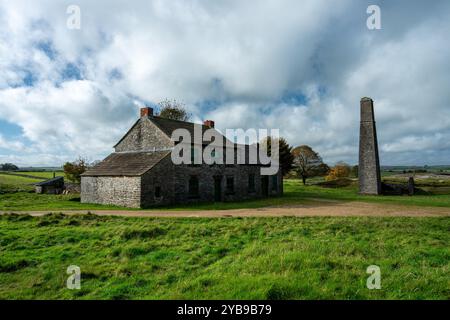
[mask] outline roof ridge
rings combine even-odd
[[[153,116],[148,118],[155,118],[167,120],[172,121],[184,123],[189,124],[205,126],[206,127],[204,124],[195,123],[193,122],[180,120],[168,118],[163,117],[159,116]]]
[[[115,151],[110,154],[119,154],[136,153],[156,153],[167,152],[171,152],[173,148],[171,147],[169,148],[168,148],[157,150],[137,150],[119,151]]]

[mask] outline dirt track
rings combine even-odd
[[[67,214],[84,214],[89,212],[100,215],[108,215],[138,217],[259,217],[282,216],[297,216],[301,217],[312,216],[402,216],[413,217],[436,216],[450,216],[450,208],[425,207],[411,206],[404,206],[358,202],[322,201],[307,205],[276,207],[270,207],[253,209],[213,210],[189,210],[181,211],[159,210],[131,210],[127,211],[113,210],[78,210],[28,211],[21,211],[16,213],[29,214],[35,216],[40,216],[52,212],[61,212]]]

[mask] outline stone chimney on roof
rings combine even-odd
[[[153,108],[149,107],[144,107],[140,109],[140,116],[141,118],[145,116],[153,116]]]
[[[213,128],[214,128],[215,124],[213,120],[205,120],[203,124],[208,127]]]

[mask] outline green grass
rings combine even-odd
[[[0,171],[0,178],[6,175],[11,177],[16,176],[20,177],[33,179],[37,179],[41,181],[45,179],[49,179],[53,178],[54,173],[56,177],[61,176],[65,177],[64,172],[60,171],[51,172],[49,171],[12,171],[14,172],[6,171]]]
[[[450,299],[449,269],[450,253],[450,218],[297,218],[293,217],[273,218],[130,218],[87,215],[83,216],[68,216],[53,214],[42,217],[11,215],[0,216],[0,299]],[[66,289],[66,269],[70,264],[81,267],[81,290]],[[370,265],[378,265],[381,269],[381,290],[368,290],[366,268]]]
[[[24,177],[16,175],[12,175],[3,173],[0,173],[0,194],[7,192],[30,191],[34,189],[33,183],[37,183],[43,180],[39,178],[34,178]]]
[[[358,194],[357,186],[352,186],[340,188],[326,188],[312,185],[306,187],[299,185],[297,181],[293,180],[289,180],[285,182],[286,190],[291,190],[292,194],[289,194],[290,197],[296,197],[305,199],[309,198],[348,201],[358,201],[376,203],[382,203],[400,205],[426,206],[435,207],[450,207],[450,194],[415,195],[410,197],[408,196],[363,196]]]
[[[24,175],[38,177],[45,179],[49,179],[53,178],[53,174],[54,172],[56,177],[61,176],[65,177],[64,176],[64,172],[62,171],[54,171],[56,172],[50,171],[20,171],[18,172],[14,172],[15,174],[19,174]]]
[[[53,178],[53,172],[8,172],[0,171],[0,194],[6,193],[23,192],[29,192],[34,190],[34,184],[48,179]],[[62,176],[65,174],[62,172],[55,172],[55,176]]]
[[[80,196],[77,194],[63,195],[37,194],[33,192],[17,192],[15,193],[10,193],[0,194],[0,211],[25,211],[29,210],[33,211],[62,210],[104,210],[116,209],[118,210],[123,209],[130,210],[127,208],[110,205],[84,204],[80,202]]]
[[[186,210],[222,210],[248,208],[256,208],[272,206],[283,206],[307,204],[323,200],[356,201],[383,203],[399,205],[405,205],[439,207],[450,207],[450,194],[432,195],[416,195],[412,197],[404,196],[359,196],[356,186],[352,186],[339,188],[327,188],[311,185],[303,186],[299,180],[285,180],[284,185],[285,194],[281,197],[236,202],[220,203],[206,203],[155,208],[155,209]],[[54,195],[36,194],[28,192],[10,193],[0,194],[0,211],[52,210],[82,210],[125,209],[117,206],[107,206],[91,204],[84,204],[80,203],[79,195]]]

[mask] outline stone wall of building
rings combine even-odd
[[[283,192],[281,172],[274,177],[260,175],[260,167],[255,165],[172,165],[170,157],[166,157],[149,171],[140,177],[120,177],[86,176],[81,179],[81,203],[110,204],[134,208],[181,203],[215,202],[215,179],[220,179],[220,201],[235,201],[261,198],[266,196],[262,190],[263,179],[267,179],[267,196],[280,196]],[[189,191],[189,181],[192,177],[198,178],[198,194],[192,195]],[[249,175],[254,175],[254,190],[249,190]],[[227,178],[233,178],[233,191],[227,189]],[[276,184],[273,183],[276,178]]]
[[[174,144],[159,128],[146,117],[142,117],[130,131],[126,135],[115,147],[115,152],[134,151],[144,151],[153,150],[154,148],[158,149],[171,148]]]
[[[81,203],[110,204],[127,207],[138,208],[141,206],[141,177],[132,177],[116,176],[112,177],[102,176],[87,176],[81,178]]]
[[[148,207],[158,205],[164,205],[174,203],[174,168],[170,156],[167,156],[157,164],[149,171],[142,176],[141,181],[141,207]]]
[[[179,165],[174,168],[175,193],[174,201],[178,203],[195,202],[211,202],[216,200],[215,188],[216,180],[220,181],[220,201],[236,201],[250,199],[255,199],[263,197],[262,186],[262,179],[259,166],[251,165],[200,165],[196,166],[188,165]],[[268,196],[273,196],[282,195],[283,191],[282,186],[282,180],[281,173],[276,176],[277,183],[276,189],[272,189],[272,177],[268,176],[267,180]],[[192,177],[197,177],[199,189],[198,195],[192,196],[189,192],[189,182]],[[254,189],[249,191],[249,174],[254,175]],[[227,178],[233,178],[233,189],[228,191],[227,184]]]

